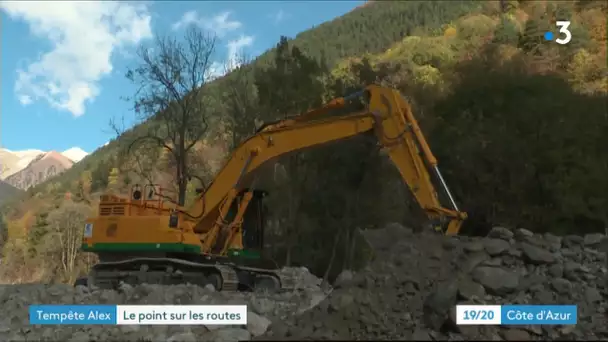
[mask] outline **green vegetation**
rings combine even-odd
[[[608,205],[608,154],[603,150],[608,144],[606,41],[606,3],[602,1],[547,2],[525,1],[491,1],[376,2],[297,36],[294,40],[282,39],[273,49],[251,63],[203,87],[211,99],[206,113],[212,113],[207,132],[191,157],[199,162],[192,172],[201,176],[186,186],[186,197],[192,199],[193,189],[213,178],[213,172],[231,148],[254,131],[260,121],[269,122],[305,111],[333,97],[343,95],[374,82],[400,89],[409,99],[457,200],[470,217],[464,229],[466,233],[481,234],[492,225],[500,224],[562,234],[580,234],[603,230],[608,223],[605,209]],[[259,184],[269,191],[270,223],[268,240],[275,258],[282,263],[305,265],[318,274],[331,276],[343,268],[357,268],[369,255],[357,231],[393,221],[416,225],[421,213],[387,159],[378,154],[373,141],[361,138],[284,158]],[[104,190],[123,192],[132,183],[141,181],[141,163],[134,163],[130,155],[123,153],[129,142],[150,131],[149,122],[132,129],[61,176],[33,189],[20,203],[12,203],[8,214],[6,255],[14,262],[27,264],[25,253],[39,253],[43,234],[50,229],[49,216],[66,211],[63,202],[95,208],[95,195]],[[551,27],[550,18],[571,19],[572,42],[564,46],[542,40],[542,34]],[[157,154],[146,156],[157,181],[171,183],[175,168],[161,146]],[[65,193],[70,191],[73,201],[65,201]]]
[[[22,191],[4,182],[0,181],[0,204],[4,203],[3,202],[8,200],[16,195]]]

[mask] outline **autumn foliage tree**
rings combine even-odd
[[[8,227],[5,221],[4,215],[0,214],[0,250],[4,245],[8,237]]]
[[[112,168],[109,174],[107,182],[110,189],[115,190],[119,185],[119,180],[120,172],[118,168]]]

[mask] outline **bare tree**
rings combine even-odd
[[[168,151],[174,164],[174,176],[178,194],[178,204],[184,206],[188,181],[193,176],[189,162],[191,153],[196,144],[204,139],[209,125],[209,111],[210,95],[203,86],[215,77],[213,58],[216,48],[216,37],[192,26],[181,40],[175,37],[158,37],[153,46],[141,46],[138,51],[139,63],[137,67],[129,69],[126,76],[138,88],[132,99],[138,122],[145,124],[132,131],[132,138],[127,148],[127,154],[137,154],[133,151],[138,149],[149,150],[153,145],[157,151],[159,147]]]
[[[87,217],[90,213],[90,208],[85,204],[68,201],[63,206],[49,214],[48,219],[49,224],[54,240],[52,244],[60,256],[61,264],[61,268],[66,278],[71,282],[75,281],[77,261],[77,258],[80,254],[80,248],[82,241],[84,223]]]

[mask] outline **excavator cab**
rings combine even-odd
[[[244,216],[242,229],[243,233],[243,246],[245,251],[249,251],[249,256],[253,257],[257,255],[260,256],[263,249],[264,243],[265,225],[267,217],[267,207],[264,202],[264,198],[269,194],[266,191],[257,189],[253,191],[253,197],[249,204]]]
[[[265,224],[267,216],[267,208],[264,203],[264,198],[268,195],[268,191],[257,189],[243,189],[236,197],[227,213],[226,218],[227,222],[232,222],[237,214],[239,206],[245,194],[249,192],[253,195],[244,214],[241,229],[243,249],[237,250],[228,250],[228,257],[243,259],[261,259],[264,243]],[[214,252],[219,253],[221,247],[224,243],[217,243]],[[220,241],[223,241],[224,237],[220,237]]]

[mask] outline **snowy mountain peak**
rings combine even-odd
[[[34,149],[27,149],[29,150],[14,151],[4,150],[6,151],[13,154],[19,158],[32,159],[41,154],[45,152],[40,150]]]
[[[27,168],[32,162],[48,157],[53,157],[52,159],[62,160],[60,159],[65,157],[64,167],[69,168],[71,165],[71,163],[76,163],[80,161],[89,154],[78,147],[73,147],[61,153],[53,152],[54,151],[47,152],[35,149],[31,149],[18,151],[13,151],[2,148],[0,148],[0,179],[5,179]],[[68,159],[70,161],[70,165],[67,166]]]
[[[74,147],[69,149],[62,152],[61,154],[66,157],[75,162],[78,162],[85,158],[88,154],[88,153],[78,147]]]

